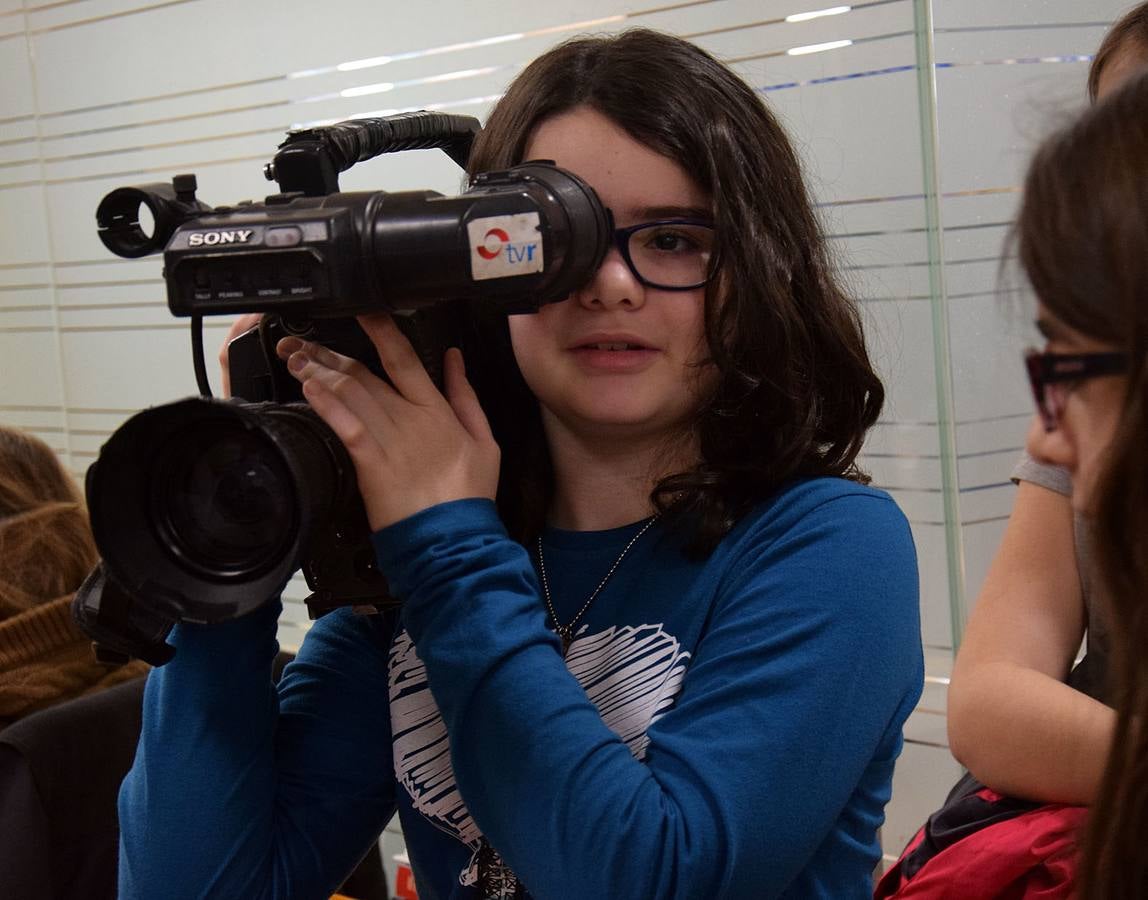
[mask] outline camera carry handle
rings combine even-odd
[[[386,153],[415,149],[441,149],[464,170],[474,138],[482,128],[476,117],[439,113],[422,110],[386,117],[349,120],[329,126],[289,132],[272,161],[264,167],[265,178],[278,182],[281,194],[302,194],[308,196],[325,196],[339,191],[338,174],[358,163]],[[197,387],[202,397],[212,398],[204,357],[202,315],[195,314],[190,319],[193,366]],[[191,192],[180,197],[194,201],[195,184],[193,176],[183,176],[192,179],[184,188]]]
[[[422,111],[416,111],[387,117],[349,120],[330,126],[289,132],[274,158],[264,169],[265,178],[278,182],[282,194],[301,193],[307,196],[324,196],[338,191],[338,174],[355,164],[385,153],[414,149],[440,148],[461,167],[465,168],[472,143],[481,126],[475,117]]]
[[[267,201],[284,203],[298,196],[322,197],[339,192],[338,175],[353,165],[385,153],[414,149],[441,149],[464,169],[475,137],[482,127],[475,117],[432,112],[423,110],[386,117],[344,121],[335,125],[289,132],[272,161],[263,168],[267,179],[279,182],[280,195]],[[114,253],[125,258],[137,258],[163,249],[177,229],[200,214],[227,211],[225,207],[214,211],[196,198],[197,180],[193,174],[177,175],[170,185],[162,183],[116,189],[103,198],[96,212],[100,240]],[[193,313],[190,322],[193,365],[197,386],[202,397],[212,397],[204,357],[201,313]],[[148,232],[140,225],[140,211],[144,206],[151,212],[154,227]]]

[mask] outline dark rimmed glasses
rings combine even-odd
[[[682,291],[700,288],[712,280],[716,269],[714,255],[714,227],[711,221],[689,218],[678,218],[641,223],[614,230],[614,243],[630,271],[643,286],[668,291]]]
[[[1046,433],[1057,429],[1067,396],[1076,385],[1091,378],[1122,374],[1128,370],[1129,354],[1116,352],[1073,354],[1043,353],[1031,348],[1024,352],[1025,364],[1037,409]]]

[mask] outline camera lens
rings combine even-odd
[[[193,398],[141,411],[122,425],[104,445],[85,482],[94,535],[107,573],[132,601],[171,621],[218,622],[242,616],[281,594],[292,574],[322,552],[338,561],[338,553],[329,549],[330,535],[365,520],[355,486],[353,465],[335,436],[306,406]],[[316,592],[334,590],[325,585],[311,587]],[[370,597],[379,593],[372,583]]]
[[[292,478],[276,447],[261,433],[234,423],[202,423],[192,432],[177,432],[157,451],[151,481],[153,518],[165,536],[168,547],[187,566],[216,577],[251,576],[278,562],[293,540],[297,526],[294,514]]]

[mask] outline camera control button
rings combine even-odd
[[[299,245],[303,238],[302,230],[296,226],[279,226],[266,229],[264,238],[265,246],[270,247],[291,247]]]

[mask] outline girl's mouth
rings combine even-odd
[[[593,341],[576,345],[573,349],[574,357],[585,370],[600,372],[618,372],[631,371],[645,368],[656,356],[657,351],[647,345],[626,341]]]

